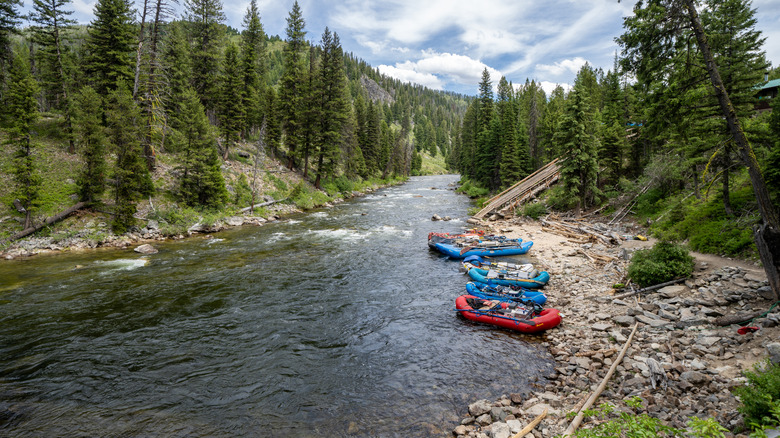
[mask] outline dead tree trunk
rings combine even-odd
[[[84,207],[87,202],[79,202],[73,206],[54,216],[47,219],[41,224],[37,226],[28,228],[6,239],[3,243],[8,243],[25,237],[39,230],[48,225],[52,224],[61,220]]]
[[[763,223],[756,231],[755,236],[759,253],[771,287],[776,297],[780,295],[780,275],[777,271],[780,267],[780,245],[775,244],[780,240],[780,218],[772,202],[755,155],[742,128],[738,117],[728,95],[714,59],[701,22],[693,0],[685,0],[685,4],[693,31],[695,35],[720,106],[741,158],[747,167],[751,182]]]

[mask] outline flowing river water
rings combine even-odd
[[[333,207],[259,227],[243,227],[217,233],[212,240],[201,237],[155,244],[160,253],[148,256],[115,249],[50,255],[0,262],[0,435],[15,437],[96,436],[237,437],[409,437],[448,436],[470,401],[530,390],[533,383],[551,371],[551,359],[538,338],[467,322],[455,314],[454,299],[465,291],[466,278],[457,262],[427,249],[427,233],[463,231],[470,200],[447,188],[456,176],[413,177],[410,181]],[[432,214],[457,218],[448,222],[431,222]]]

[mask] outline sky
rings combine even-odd
[[[325,27],[338,34],[345,52],[350,52],[388,76],[433,88],[476,96],[483,69],[488,68],[494,87],[503,75],[515,85],[523,84],[527,79],[539,82],[548,94],[558,83],[568,89],[584,63],[606,71],[613,68],[614,58],[619,49],[614,40],[622,33],[623,17],[630,15],[635,1],[599,0],[298,0],[306,25],[307,39],[318,45]],[[756,11],[757,27],[766,39],[764,50],[773,66],[780,64],[780,0],[753,0],[752,6]],[[261,21],[267,34],[285,38],[286,21],[294,0],[258,0]],[[240,30],[249,1],[222,1],[228,25]],[[95,0],[72,0],[71,9],[75,11],[72,17],[81,23],[90,23]]]

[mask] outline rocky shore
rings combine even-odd
[[[739,334],[737,325],[722,327],[714,324],[719,317],[770,309],[774,301],[763,271],[758,265],[699,254],[694,275],[684,283],[620,299],[614,294],[613,285],[622,282],[632,253],[654,243],[630,240],[614,246],[586,243],[573,243],[566,238],[543,230],[538,222],[517,219],[483,224],[491,232],[535,241],[531,252],[539,268],[548,270],[552,277],[545,291],[548,295],[548,306],[560,309],[564,316],[562,325],[544,334],[544,342],[555,362],[555,371],[529,396],[509,388],[500,400],[478,400],[468,406],[468,412],[452,430],[453,436],[475,438],[511,438],[546,410],[548,415],[525,437],[550,437],[563,433],[570,423],[567,413],[576,413],[603,379],[636,324],[638,328],[622,361],[593,408],[605,402],[615,406],[615,413],[632,411],[623,401],[635,396],[642,397],[642,411],[670,426],[684,428],[690,417],[713,418],[730,430],[739,430],[742,421],[737,409],[739,402],[731,392],[732,388],[743,383],[742,371],[751,370],[754,364],[771,356],[773,361],[780,361],[780,305],[750,323],[758,331]],[[610,230],[622,234],[636,230]],[[580,428],[590,427],[587,419]]]

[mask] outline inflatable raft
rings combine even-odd
[[[467,294],[481,298],[491,300],[495,299],[497,300],[511,302],[533,302],[540,306],[546,304],[547,298],[544,293],[521,288],[515,288],[508,286],[496,285],[492,285],[480,283],[469,282],[466,286]]]
[[[481,256],[506,256],[526,254],[533,245],[533,241],[523,242],[518,242],[516,239],[511,241],[482,241],[471,244],[467,243],[459,243],[455,244],[445,243],[434,243],[431,247],[450,257],[461,259],[474,255]]]
[[[533,289],[545,286],[549,280],[551,275],[546,271],[523,271],[503,269],[484,269],[471,266],[466,266],[470,264],[463,263],[466,268],[469,277],[476,282],[480,283],[519,287]]]
[[[558,310],[550,308],[542,310],[537,313],[534,309],[512,303],[503,302],[496,300],[487,300],[471,295],[461,295],[456,300],[456,311],[465,318],[477,322],[494,325],[524,333],[539,333],[559,325],[562,319]]]

